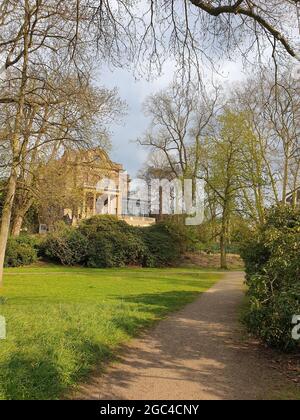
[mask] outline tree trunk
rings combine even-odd
[[[33,198],[31,197],[27,197],[16,203],[15,207],[17,207],[14,212],[14,217],[12,221],[12,227],[11,232],[12,236],[17,237],[20,235],[24,219],[27,213],[31,207],[33,203]],[[17,199],[14,201],[18,201]]]
[[[14,134],[11,139],[12,162],[12,166],[9,181],[8,180],[7,194],[3,208],[0,232],[0,288],[3,288],[3,272],[5,256],[11,221],[12,213],[12,209],[16,193],[18,176],[19,176],[20,162],[20,154],[21,150],[20,145],[20,137],[24,115],[24,110],[26,85],[28,80],[27,73],[29,58],[29,51],[31,38],[29,33],[30,27],[30,5],[28,0],[25,0],[25,8],[24,31],[23,35],[24,39],[24,48],[22,73],[18,104],[16,112],[14,127]]]
[[[226,227],[224,230],[222,226],[221,238],[220,239],[221,258],[221,269],[225,269],[226,271],[228,268],[227,264],[227,260],[226,241]]]
[[[227,262],[227,229],[228,225],[227,216],[227,211],[225,208],[223,212],[220,240],[221,258],[221,269],[225,269],[226,270],[228,269]]]
[[[7,242],[9,234],[13,203],[14,201],[16,191],[17,179],[17,169],[13,168],[9,179],[6,197],[3,207],[1,222],[0,237],[0,288],[4,287],[3,286],[3,271]]]
[[[284,167],[283,183],[282,196],[282,205],[285,206],[286,206],[287,203],[286,198],[287,200],[288,191],[288,187],[289,169],[289,161],[288,157],[285,158]]]
[[[300,162],[299,161],[296,167],[294,175],[293,188],[294,193],[293,194],[293,208],[296,209],[298,205],[298,198],[300,193],[298,181],[299,179],[300,166]]]
[[[296,190],[293,194],[292,205],[295,210],[297,208],[298,200],[298,191]]]
[[[19,237],[20,235],[23,223],[24,217],[24,216],[20,213],[16,215],[13,221],[12,229],[11,233],[13,237]]]

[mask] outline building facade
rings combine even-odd
[[[66,152],[61,160],[61,165],[64,167],[66,188],[75,199],[72,202],[72,206],[64,208],[63,213],[63,217],[71,224],[76,225],[82,220],[98,215],[114,215],[126,221],[130,224],[137,226],[148,226],[155,223],[155,219],[150,219],[143,209],[140,214],[131,214],[128,204],[128,192],[130,188],[130,180],[122,165],[112,162],[107,153],[101,149],[96,148],[91,150],[75,151]]]

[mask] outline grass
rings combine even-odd
[[[196,269],[124,269],[98,270],[51,266],[43,267],[5,270],[5,300],[0,306],[0,315],[5,316],[7,324],[7,339],[0,342],[0,400],[31,399],[57,399],[71,387],[87,376],[96,364],[105,365],[108,359],[113,357],[120,345],[136,335],[141,330],[190,302],[220,279],[221,274],[202,272]]]

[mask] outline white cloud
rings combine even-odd
[[[117,87],[119,91],[121,98],[127,102],[129,107],[128,114],[124,119],[122,125],[116,125],[112,127],[113,133],[112,140],[113,144],[112,157],[115,161],[122,163],[131,176],[135,176],[137,172],[145,161],[147,157],[148,151],[138,146],[134,140],[141,136],[148,127],[149,121],[144,115],[142,110],[142,106],[147,96],[160,90],[168,86],[174,78],[175,70],[175,62],[170,60],[166,62],[161,76],[151,81],[144,79],[137,80],[129,70],[125,69],[115,69],[113,72],[106,68],[102,69],[97,76],[98,83],[109,88]],[[228,86],[233,82],[244,78],[243,66],[241,61],[236,62],[224,61],[220,69],[220,74],[215,76],[215,80],[224,85],[224,87]]]

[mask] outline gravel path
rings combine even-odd
[[[139,339],[134,341],[123,352],[118,363],[110,367],[105,375],[92,377],[88,384],[82,385],[73,399],[119,400],[190,400],[242,400],[269,399],[274,392],[279,391],[288,384],[281,374],[273,369],[267,354],[254,344],[244,339],[238,321],[240,305],[243,299],[243,273],[228,273],[223,280],[201,296],[198,300],[161,322],[152,330]]]

